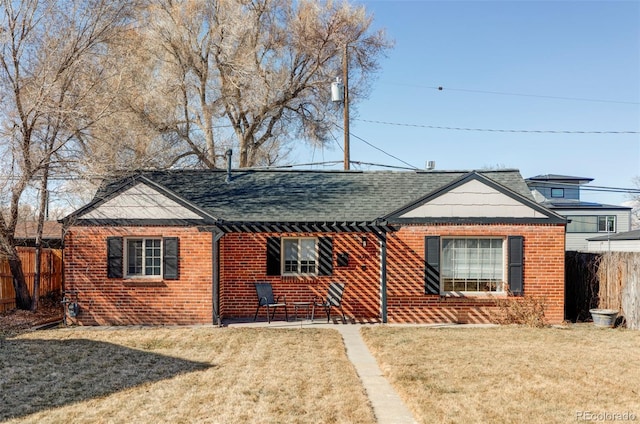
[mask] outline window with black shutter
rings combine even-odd
[[[281,275],[281,241],[280,237],[268,237],[267,240],[267,252],[266,275]]]
[[[522,236],[510,236],[507,241],[508,243],[508,278],[509,288],[512,294],[517,295],[524,295],[523,278],[523,274],[524,254],[523,256],[524,241]]]
[[[135,238],[109,237],[107,241],[107,256],[108,278],[115,278],[155,277],[167,279],[178,279],[179,246],[178,237],[162,238],[158,237],[146,238]]]
[[[107,240],[107,272],[108,278],[123,278],[123,237],[109,237]]]
[[[505,291],[507,278],[505,278],[505,238],[487,237],[450,237],[426,236],[425,241],[425,268],[424,281],[426,294],[455,293],[500,293]],[[512,286],[516,288],[521,287],[522,254],[521,237],[508,237],[508,249],[517,246],[516,242],[520,239],[520,250],[509,251],[509,277],[513,282]]]
[[[440,294],[440,236],[427,236],[425,239],[425,294]]]
[[[163,275],[163,279],[176,280],[179,278],[178,259],[179,245],[179,241],[177,237],[172,237],[168,238],[163,238],[164,245],[163,254],[163,268],[164,266]]]
[[[331,237],[270,237],[267,238],[266,267],[267,275],[320,275],[322,276],[331,275],[333,270],[333,246]]]
[[[318,275],[325,276],[332,275],[333,265],[333,246],[331,237],[320,237],[318,240],[318,252],[319,264]]]

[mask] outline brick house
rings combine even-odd
[[[77,290],[81,309],[76,321],[81,325],[176,324],[219,323],[226,318],[253,317],[257,303],[253,282],[270,281],[276,294],[286,295],[287,302],[308,301],[313,295],[324,295],[331,280],[345,282],[344,311],[357,322],[428,323],[477,323],[494,321],[498,300],[519,301],[523,296],[544,297],[546,321],[556,323],[563,321],[565,219],[535,202],[518,170],[383,172],[335,171],[186,170],[141,172],[103,185],[92,202],[65,218],[64,257],[66,290]]]

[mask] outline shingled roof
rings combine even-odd
[[[470,174],[470,171],[418,171],[414,172],[384,171],[324,171],[302,170],[233,170],[229,182],[227,172],[222,170],[142,171],[132,176],[105,184],[97,193],[94,202],[107,198],[137,181],[150,181],[220,220],[240,222],[332,222],[336,221],[371,222],[395,210],[442,188]],[[476,171],[508,190],[533,202],[530,191],[518,170]]]

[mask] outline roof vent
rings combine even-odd
[[[431,170],[435,169],[435,161],[429,161],[427,162],[426,163],[426,168],[427,170]]]
[[[232,154],[232,149],[228,149],[225,153],[227,164],[227,173],[226,180],[225,180],[228,184],[231,180],[231,174]]]

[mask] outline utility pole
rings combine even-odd
[[[344,92],[344,125],[343,123],[344,131],[344,170],[350,170],[350,165],[349,120],[349,110],[348,65],[348,44],[345,43],[344,49],[343,60],[343,70]]]
[[[331,98],[333,102],[342,102],[344,107],[343,111],[344,121],[343,125],[344,135],[344,170],[350,170],[349,127],[349,100],[348,77],[348,44],[345,44],[343,55],[343,77],[341,82],[339,77],[337,77],[335,82],[332,83],[331,88]]]

